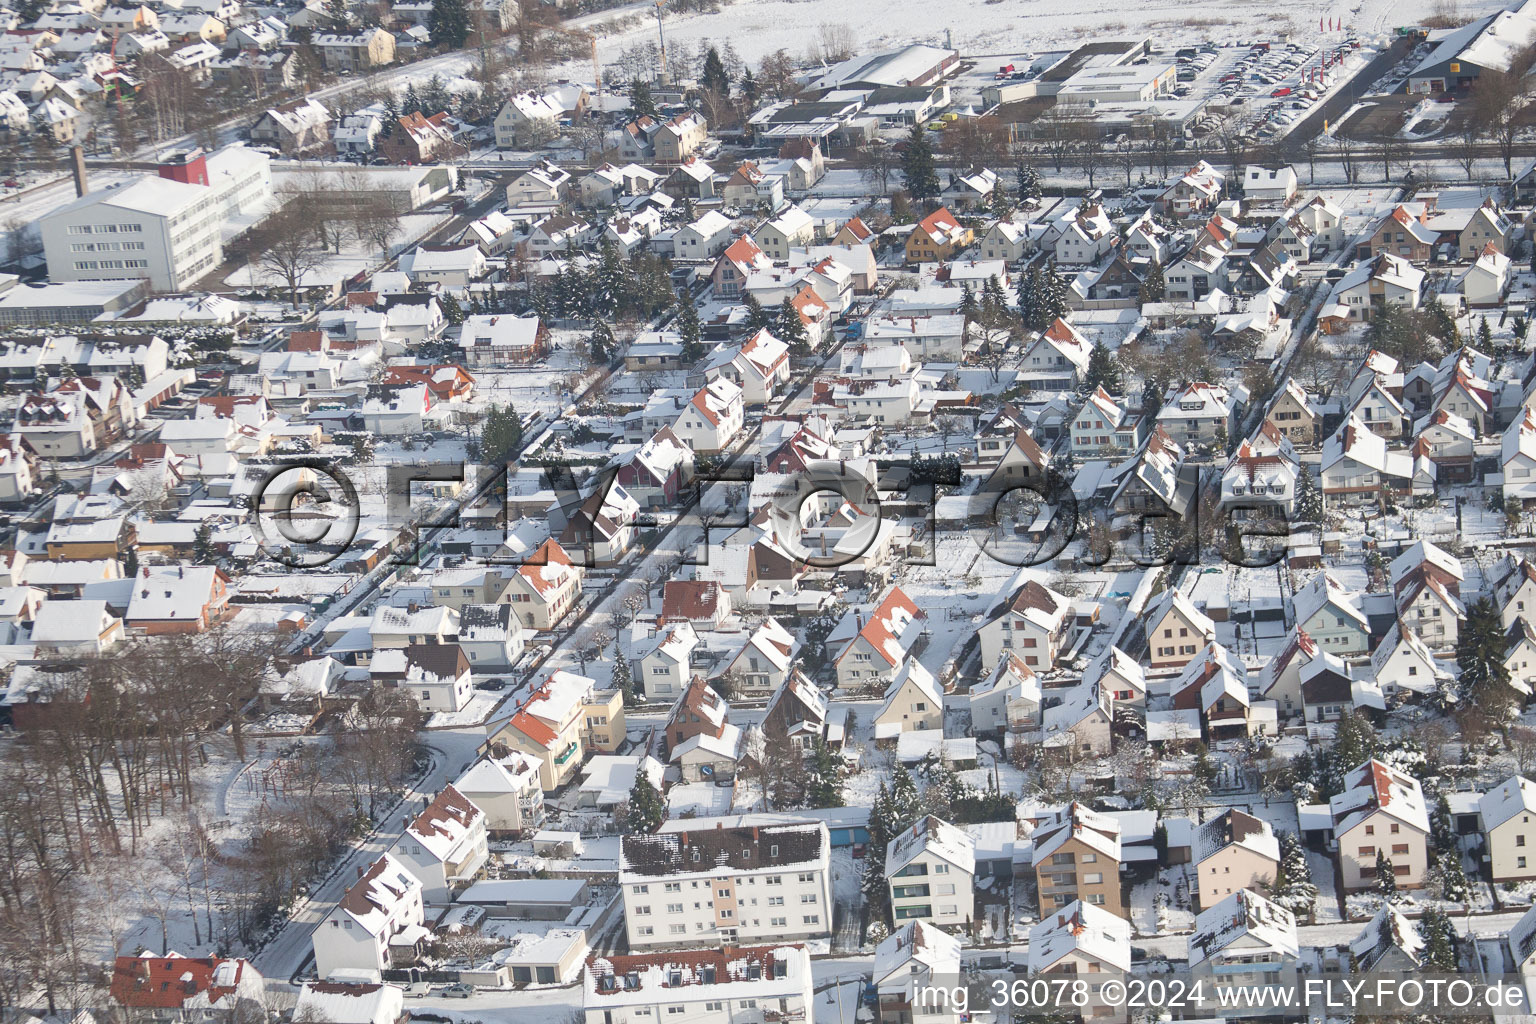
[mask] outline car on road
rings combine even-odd
[[[441,991],[440,995],[447,998],[455,998],[466,999],[471,997],[475,992],[474,986],[464,983],[458,983],[453,985],[448,986]]]
[[[424,998],[429,995],[432,989],[432,985],[428,982],[417,981],[419,982],[413,982],[406,986],[403,991],[404,996],[408,998]]]

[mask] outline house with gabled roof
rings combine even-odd
[[[1335,286],[1334,291],[1324,309],[1325,313],[1336,307],[1342,310],[1341,316],[1350,321],[1368,321],[1375,311],[1387,305],[1404,306],[1413,310],[1420,307],[1425,272],[1403,258],[1384,252],[1368,259],[1361,259]]]
[[[692,676],[692,659],[700,641],[692,625],[686,621],[680,621],[666,626],[637,645],[634,652],[638,659],[641,688],[648,701],[672,701],[685,691]]]
[[[1230,809],[1199,826],[1195,833],[1191,857],[1196,877],[1195,892],[1199,907],[1210,908],[1239,889],[1259,890],[1274,883],[1280,867],[1280,845],[1270,823],[1240,810]]]
[[[1358,595],[1350,592],[1331,574],[1325,571],[1315,576],[1295,591],[1292,598],[1293,618],[1298,628],[1303,630],[1324,650],[1340,656],[1365,654],[1370,649],[1370,628]]]
[[[1235,427],[1237,414],[1247,400],[1246,388],[1195,381],[1169,396],[1157,413],[1157,423],[1174,440],[1182,444],[1214,441],[1230,436]]]
[[[1094,264],[1118,243],[1119,238],[1107,213],[1101,204],[1093,203],[1067,211],[1056,224],[1057,233],[1053,249],[1057,262],[1064,266],[1085,266]]]
[[[718,629],[730,615],[732,606],[729,591],[716,581],[705,579],[689,580],[668,580],[663,584],[661,618],[662,623],[689,622],[695,629],[709,631]]]
[[[1459,624],[1466,619],[1466,609],[1459,597],[1459,582],[1448,578],[1431,563],[1424,562],[1406,571],[1395,579],[1393,585],[1398,621],[1432,648],[1454,647],[1459,633]]]
[[[1364,260],[1380,254],[1390,254],[1415,263],[1429,262],[1439,238],[1438,233],[1426,225],[1427,213],[1421,204],[1399,204],[1381,219],[1357,245],[1357,258]]]
[[[1531,852],[1531,847],[1536,844],[1536,783],[1516,774],[1482,795],[1477,802],[1481,827],[1486,843],[1484,858],[1488,863],[1491,878],[1495,883],[1516,882],[1536,878],[1536,853]]]
[[[1536,413],[1526,406],[1522,413],[1504,432],[1501,439],[1500,459],[1503,472],[1502,498],[1506,502],[1513,500],[1523,504],[1536,498]]]
[[[522,625],[529,630],[548,630],[554,628],[580,602],[583,568],[575,564],[560,544],[551,537],[530,555],[511,577],[498,601],[511,604]]]
[[[141,567],[129,596],[124,625],[148,635],[159,635],[203,632],[222,621],[230,614],[228,585],[230,579],[216,566],[175,566]]]
[[[899,587],[892,587],[875,607],[868,611],[854,609],[847,612],[827,639],[829,647],[836,642],[842,645],[834,659],[839,686],[851,689],[879,686],[883,689],[907,661],[909,654],[925,627],[927,617]]]
[[[171,951],[162,957],[146,952],[132,956],[117,956],[113,963],[108,993],[112,1002],[129,1016],[164,1021],[191,1022],[209,1018],[261,1012],[264,984],[262,977],[250,962],[241,958],[209,957],[193,958]]]
[[[1462,275],[1459,283],[1461,294],[1469,307],[1496,308],[1502,304],[1508,292],[1512,280],[1513,264],[1509,257],[1497,249],[1493,242],[1488,242],[1483,250],[1475,256],[1474,262]]]
[[[937,987],[942,991],[942,979],[959,975],[961,968],[961,946],[958,938],[920,919],[914,919],[894,930],[876,949],[872,982],[876,990],[878,1021],[902,1022],[910,1020],[920,990]],[[923,1016],[934,1024],[960,1024],[963,1015],[959,1005],[929,1006]]]
[[[736,347],[721,346],[710,355],[705,367],[706,380],[723,377],[740,387],[744,406],[760,407],[775,399],[790,378],[789,346],[764,328],[757,331]]]
[[[793,670],[769,699],[763,714],[762,733],[766,743],[788,743],[797,749],[809,753],[822,741],[834,749],[843,744],[845,715],[833,714],[825,695],[799,670]]]
[[[673,433],[698,454],[716,454],[726,449],[736,437],[742,428],[744,420],[744,398],[742,388],[726,378],[719,377],[699,389],[678,412],[671,426]]]
[[[386,852],[359,876],[312,933],[316,974],[322,981],[341,971],[377,972],[390,968],[397,957],[408,962],[432,934],[424,925],[423,886],[420,880],[394,856]]]
[[[1045,331],[1035,334],[1032,340],[1026,344],[1020,365],[1019,379],[1028,390],[1067,391],[1075,389],[1087,370],[1093,347],[1083,335],[1063,319],[1057,318]]]
[[[973,732],[978,735],[1032,734],[1040,728],[1043,697],[1039,676],[1017,653],[1010,651],[1003,654],[987,677],[971,686],[968,695]]]
[[[1043,748],[1063,750],[1073,758],[1101,757],[1110,754],[1113,744],[1113,706],[1109,693],[1094,683],[1085,681],[1058,693],[1061,695],[1042,709],[1039,742]],[[1023,737],[1011,735],[1007,738],[1017,744]]]
[[[616,482],[624,487],[630,495],[647,507],[672,504],[677,501],[693,463],[693,450],[668,427],[662,427],[624,461],[617,470]]]
[[[1143,446],[1134,459],[1127,460],[1114,469],[1115,481],[1109,504],[1116,516],[1136,520],[1139,516],[1182,519],[1192,506],[1198,484],[1197,473],[1185,470],[1185,448],[1172,438],[1160,423],[1153,426]]]
[[[1006,653],[1016,653],[1029,668],[1041,673],[1051,672],[1072,641],[1074,619],[1071,599],[1053,590],[1025,574],[1027,569],[1014,576],[1015,587],[990,609],[988,618],[978,631],[983,664],[995,664]]]
[[[1369,430],[1383,438],[1400,438],[1409,430],[1410,417],[1399,397],[1387,385],[1387,376],[1377,374],[1360,378],[1358,386],[1352,386],[1346,397],[1345,410],[1347,414],[1359,419]]]
[[[486,818],[482,810],[450,784],[446,786],[412,821],[391,850],[392,855],[422,882],[424,900],[439,904],[446,903],[457,888],[469,884],[477,877],[489,859]]]
[[[1211,640],[1199,654],[1185,665],[1180,675],[1170,686],[1174,710],[1199,711],[1208,737],[1213,740],[1245,736],[1254,731],[1261,731],[1264,723],[1254,717],[1246,667],[1238,657],[1220,643]]]
[[[716,260],[712,271],[711,280],[715,293],[722,298],[732,298],[741,294],[746,281],[754,272],[765,272],[772,269],[772,260],[750,235],[743,235],[730,243]]]
[[[950,259],[957,253],[970,245],[974,239],[973,230],[960,224],[949,210],[941,207],[919,221],[908,236],[905,246],[906,263],[942,262]]]
[[[754,233],[754,237],[765,253],[772,259],[788,260],[792,249],[803,247],[814,240],[816,227],[814,219],[797,205],[791,205],[778,212],[777,216],[758,227]]]
[[[1098,455],[1125,455],[1138,450],[1144,441],[1150,425],[1148,419],[1108,393],[1099,385],[1072,417],[1068,427],[1069,443],[1073,452],[1079,456]]]
[[[1385,903],[1367,923],[1360,933],[1348,946],[1354,962],[1362,972],[1398,972],[1409,974],[1421,972],[1426,968],[1426,944],[1418,924],[1390,903]]]
[[[884,852],[886,877],[890,892],[893,919],[897,922],[920,921],[942,927],[957,928],[970,926],[974,907],[975,842],[967,832],[933,815],[927,815],[890,840]]]
[[[566,552],[580,552],[584,566],[608,569],[623,560],[636,539],[636,523],[640,509],[639,504],[622,485],[615,481],[605,487],[600,484],[571,515],[559,539]]]
[[[1389,451],[1386,439],[1372,431],[1359,417],[1351,414],[1324,445],[1321,463],[1321,486],[1325,499],[1331,504],[1355,505],[1403,495],[1411,490],[1412,456],[1405,451]]]
[[[885,687],[883,703],[873,716],[874,730],[877,740],[894,739],[903,733],[927,730],[941,730],[943,726],[943,691],[936,679],[917,659],[908,658],[894,672],[890,681]]]
[[[722,662],[718,674],[732,676],[744,696],[760,697],[780,690],[790,678],[800,646],[792,633],[772,617],[768,617]]]
[[[1412,630],[1404,630],[1400,623],[1394,622],[1371,655],[1371,673],[1384,695],[1390,698],[1400,693],[1420,695],[1434,693],[1439,687],[1453,678],[1452,674],[1442,667],[1429,648]]]
[[[1219,982],[1223,988],[1241,988],[1295,980],[1297,970],[1299,945],[1294,914],[1246,887],[1235,892],[1201,912],[1187,941],[1187,959],[1194,976],[1209,982]]]
[[[1197,608],[1187,595],[1175,588],[1168,588],[1160,593],[1149,603],[1143,616],[1148,646],[1149,663],[1153,669],[1183,668],[1199,655],[1205,645],[1214,641],[1215,624],[1206,614]]]
[[[1418,888],[1424,885],[1427,868],[1427,840],[1430,830],[1428,811],[1418,779],[1373,759],[1346,773],[1343,791],[1329,800],[1329,810],[1344,890],[1352,893],[1375,886],[1378,854],[1386,858],[1399,888]]]
[[[1507,629],[1519,618],[1536,619],[1536,563],[1522,556],[1511,554],[1500,559],[1485,576],[1491,597],[1500,609],[1503,624]]]
[[[677,751],[683,744],[701,735],[717,740],[724,736],[729,726],[730,705],[702,676],[695,675],[674,699],[662,731],[660,746],[662,753],[674,759]]]
[[[1097,812],[1078,802],[1072,802],[1052,812],[1033,832],[1032,863],[1036,878],[1040,914],[1043,919],[1079,900],[1125,919],[1129,918],[1123,901],[1120,874],[1122,827],[1116,818]]]
[[[1260,517],[1274,513],[1286,518],[1293,512],[1299,467],[1296,462],[1277,454],[1260,454],[1250,441],[1244,440],[1227,462],[1221,481],[1221,505],[1228,509],[1242,509],[1247,515]]]
[[[558,205],[569,201],[572,179],[571,173],[547,160],[541,160],[507,184],[505,192],[508,208],[515,208],[524,205]]]
[[[1027,225],[1011,219],[1004,219],[991,225],[979,241],[979,248],[983,258],[991,260],[998,259],[1011,263],[1021,259],[1030,246],[1031,239]]]
[[[1180,219],[1200,214],[1214,206],[1221,197],[1225,181],[1225,174],[1202,159],[1182,175],[1163,192],[1155,204],[1160,211]]]
[[[1323,649],[1307,630],[1298,625],[1292,631],[1285,647],[1265,665],[1259,683],[1258,692],[1264,699],[1275,702],[1278,711],[1288,717],[1304,713],[1304,683],[1315,676],[1317,671],[1310,666],[1317,662],[1329,671],[1347,675],[1347,666],[1337,655]]]
[[[451,712],[463,709],[473,694],[470,663],[458,643],[420,643],[401,648],[390,648],[375,651],[369,663],[370,677],[374,684],[406,691],[427,712]]]

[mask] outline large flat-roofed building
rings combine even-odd
[[[238,217],[253,222],[265,213],[272,196],[269,158],[243,147],[231,147],[207,157],[199,151],[175,154],[161,164],[158,176],[145,176],[118,186],[90,192],[41,219],[40,226],[51,281],[147,279],[153,291],[186,290],[222,260],[225,226]]]
[[[1144,64],[1131,63],[1089,67],[1075,74],[1063,83],[1057,95],[1059,104],[1087,104],[1091,101],[1115,103],[1128,102],[1149,102],[1172,91],[1176,82],[1176,69],[1174,64],[1160,61],[1152,61]]]
[[[851,58],[828,69],[808,85],[811,90],[918,86],[932,84],[943,78],[958,61],[959,56],[956,50],[915,43],[879,53]]]
[[[148,284],[142,280],[112,280],[97,282],[80,282],[32,284],[19,284],[15,275],[0,275],[0,326],[23,326],[85,322],[130,308],[143,298]]]

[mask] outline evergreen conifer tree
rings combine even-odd
[[[931,146],[925,128],[920,124],[914,124],[909,135],[906,149],[902,157],[905,186],[908,195],[917,200],[930,199],[939,196],[941,189]]]
[[[638,77],[632,80],[630,90],[630,97],[631,112],[635,118],[647,115],[654,117],[658,116],[657,108],[648,83]]]
[[[1103,387],[1105,391],[1111,394],[1119,394],[1123,384],[1122,376],[1117,358],[1100,341],[1096,341],[1091,352],[1085,378],[1085,385],[1090,391],[1097,387]]]
[[[682,361],[690,366],[704,355],[704,347],[701,340],[701,325],[697,309],[691,300],[686,298],[680,303],[676,323],[676,328],[682,343]]]
[[[429,37],[433,45],[442,49],[458,49],[463,47],[470,30],[470,24],[465,0],[433,0],[428,22]]]

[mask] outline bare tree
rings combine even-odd
[[[877,138],[871,140],[857,150],[854,161],[862,176],[872,185],[878,185],[882,197],[889,192],[889,181],[899,164],[899,160],[892,148],[881,139]]]
[[[290,204],[271,217],[254,233],[253,244],[257,248],[256,265],[280,277],[288,289],[291,304],[298,307],[300,286],[306,274],[319,269],[323,264],[325,255],[313,239],[313,225],[307,222],[300,209]]]
[[[1536,58],[1536,48],[1528,47],[1515,56],[1508,71],[1486,70],[1478,77],[1472,91],[1472,116],[1496,145],[1505,168],[1506,177],[1512,177],[1512,160],[1517,136],[1527,123],[1527,105],[1529,97],[1526,85],[1526,75]]]

